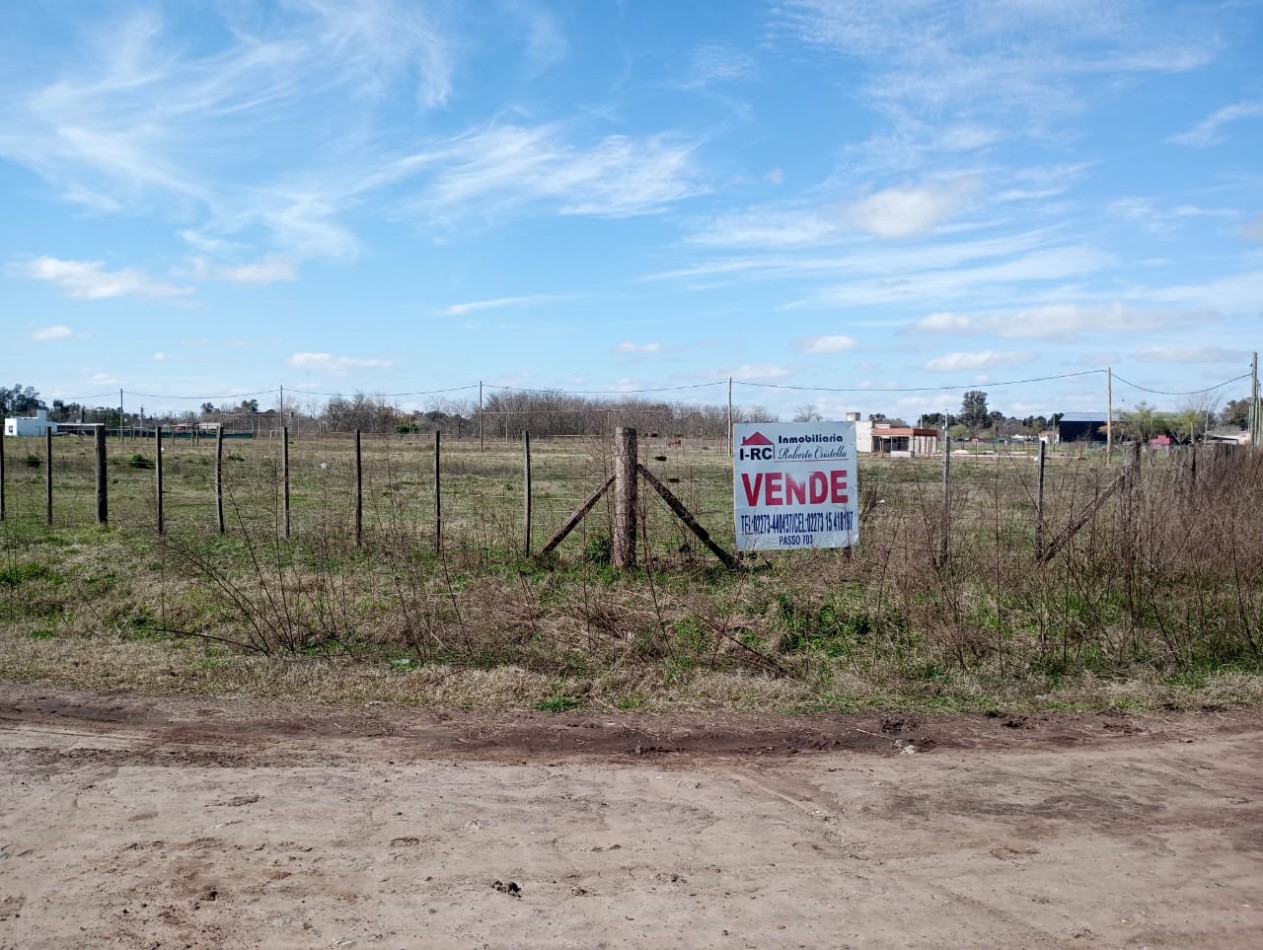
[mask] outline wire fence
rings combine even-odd
[[[420,548],[498,558],[527,554],[527,453],[524,442],[437,439],[434,434],[362,435],[360,458],[360,539],[365,546],[402,542]],[[281,435],[222,440],[222,496],[226,531],[356,542],[356,458],[354,433],[286,438]],[[5,523],[13,527],[82,528],[97,521],[97,462],[92,439],[61,435],[54,439],[9,439],[4,478]],[[613,445],[610,436],[532,438],[530,447],[529,526],[530,551],[536,551],[613,471]],[[729,469],[723,440],[688,440],[649,437],[641,440],[640,458],[715,535],[732,539]],[[217,533],[216,439],[165,435],[161,444],[161,525],[166,533]],[[105,464],[108,523],[121,530],[155,533],[159,525],[157,438],[108,439]],[[643,494],[641,531],[656,555],[692,552],[686,531],[655,495]],[[614,499],[606,496],[558,551],[563,556],[600,556],[611,533]]]

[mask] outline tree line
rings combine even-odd
[[[25,414],[47,407],[52,421],[102,423],[108,426],[221,422],[229,427],[251,430],[291,425],[327,432],[404,433],[440,432],[460,438],[481,433],[487,438],[519,439],[525,431],[540,435],[601,435],[621,425],[671,438],[725,438],[729,411],[724,405],[700,405],[627,397],[598,397],[553,390],[495,390],[480,405],[475,398],[435,400],[427,409],[403,409],[380,394],[335,395],[322,403],[290,397],[278,408],[263,410],[256,398],[218,405],[208,401],[185,413],[145,413],[143,406],[122,414],[118,406],[88,406],[56,399],[46,405],[33,385],[0,387],[0,415]],[[1160,411],[1143,402],[1115,413],[1115,438],[1146,440],[1165,433],[1180,443],[1197,439],[1217,425],[1245,430],[1249,414],[1249,398],[1228,401],[1222,408],[1211,397],[1196,397],[1174,411]],[[1057,424],[1061,414],[1015,417],[990,409],[986,391],[971,390],[964,393],[959,413],[926,413],[916,420],[920,427],[946,429],[952,439],[1034,437]],[[733,422],[775,422],[779,416],[762,406],[733,406]],[[793,412],[793,421],[814,421],[823,418],[814,406],[806,405]],[[873,412],[869,421],[904,426],[904,420]]]

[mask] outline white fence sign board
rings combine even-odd
[[[798,423],[740,423],[733,426],[735,524],[737,550],[771,550],[852,546],[857,542],[859,530],[856,434],[854,422],[823,421]]]

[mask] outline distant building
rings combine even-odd
[[[870,453],[898,457],[919,457],[936,455],[939,450],[940,430],[931,428],[920,428],[877,423],[872,425],[868,442]]]
[[[1086,441],[1084,442],[1104,443],[1108,441],[1107,437],[1108,423],[1104,412],[1070,412],[1062,415],[1056,426],[1056,441],[1062,443]]]
[[[43,437],[49,430],[56,435],[58,424],[48,421],[48,409],[38,409],[34,417],[9,417],[5,419],[4,430],[4,435],[10,437]]]

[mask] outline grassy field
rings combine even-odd
[[[110,525],[94,525],[92,451],[86,439],[54,440],[54,524],[45,524],[43,442],[7,441],[7,519],[0,526],[0,677],[74,686],[477,707],[604,708],[722,707],[800,711],[867,706],[964,709],[1124,705],[1147,707],[1256,702],[1260,696],[1263,471],[1250,455],[1146,458],[1132,491],[1110,499],[1057,558],[1039,568],[1034,557],[1036,470],[1030,455],[954,456],[948,558],[941,558],[945,506],[938,460],[864,459],[861,464],[861,544],[854,550],[759,555],[735,573],[722,569],[655,497],[644,493],[641,569],[617,573],[608,564],[611,500],[602,501],[555,555],[545,560],[524,557],[522,446],[445,441],[441,462],[443,545],[435,550],[433,442],[412,437],[374,437],[364,444],[365,538],[355,545],[351,439],[294,440],[291,445],[292,538],[281,533],[280,444],[272,439],[225,443],[226,535],[215,532],[212,442],[165,442],[166,536],[157,536],[152,441],[109,444]],[[610,445],[601,439],[536,440],[532,454],[534,551],[611,470]],[[642,440],[640,454],[725,547],[732,545],[730,473],[723,446]],[[1120,460],[1070,454],[1052,459],[1046,478],[1045,537],[1056,537],[1118,473]]]

